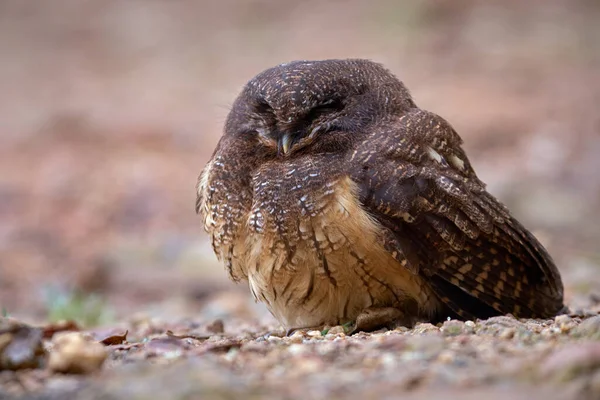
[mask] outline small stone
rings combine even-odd
[[[320,337],[322,336],[321,331],[317,330],[312,330],[307,332],[307,335],[311,337]]]
[[[308,352],[308,347],[301,344],[291,344],[288,348],[287,350],[290,354],[295,355],[299,355],[304,354]]]
[[[516,330],[516,329],[511,327],[509,328],[505,328],[500,331],[498,335],[498,337],[505,340],[509,340],[513,338],[515,336]]]
[[[413,330],[414,335],[415,334],[421,334],[438,333],[440,332],[440,328],[436,327],[437,326],[430,324],[432,323],[418,323]]]
[[[440,329],[442,333],[446,336],[456,336],[460,334],[465,333],[465,326],[464,322],[456,320],[451,320],[449,321],[445,321]]]
[[[385,353],[380,356],[379,360],[382,366],[386,368],[393,368],[397,367],[398,362],[397,361],[396,356],[392,353]]]
[[[585,309],[574,309],[570,314],[571,316],[575,316],[583,318],[593,317],[598,315],[598,313],[591,310]]]
[[[345,334],[345,331],[343,326],[337,325],[338,326],[331,327],[328,332],[328,336],[330,334],[332,335]]]
[[[589,385],[592,393],[600,393],[600,369],[598,369],[593,375],[590,380],[590,381]]]
[[[524,323],[514,318],[512,315],[509,314],[504,316],[498,316],[489,318],[489,319],[480,321],[477,325],[477,334],[482,335],[499,336],[501,332],[508,328],[513,328],[516,332],[524,328]],[[532,327],[528,327],[529,330],[533,329]]]
[[[81,385],[81,378],[73,376],[65,375],[59,375],[53,377],[46,382],[45,389],[46,390],[51,393],[53,392],[64,393],[75,392]]]
[[[555,323],[560,331],[560,333],[568,333],[577,326],[577,325],[569,315],[563,314],[564,315],[560,315],[555,318]]]
[[[275,343],[280,343],[284,340],[282,338],[275,336],[269,336],[267,339],[268,342]]]
[[[165,358],[174,359],[179,357],[182,355],[185,348],[190,346],[189,342],[186,339],[182,340],[175,337],[158,337],[150,340],[145,344],[146,356],[152,357],[157,356]]]
[[[297,330],[290,336],[291,338],[298,337],[303,338],[307,335],[304,334],[306,333],[301,330]]]
[[[600,339],[600,316],[596,316],[587,319],[582,322],[576,327],[572,330],[572,334],[577,337],[583,337],[595,339]]]
[[[396,335],[394,336],[387,336],[378,341],[372,343],[372,348],[377,349],[388,351],[396,351],[401,350],[405,348],[407,344],[407,338],[404,336]]]
[[[517,327],[523,324],[510,314],[506,315],[498,316],[488,318],[487,320],[481,321],[481,324],[485,326],[494,326],[513,327]]]
[[[235,348],[231,348],[225,355],[224,357],[223,357],[225,361],[229,362],[233,362],[235,360],[239,353],[239,349]]]
[[[246,352],[250,352],[263,353],[267,352],[268,346],[266,342],[249,341],[243,345],[243,350]]]
[[[42,366],[46,357],[46,353],[42,344],[43,332],[41,329],[33,328],[10,319],[0,317],[0,371],[5,370],[14,370],[34,368],[38,368]]]
[[[437,359],[440,362],[445,364],[449,364],[453,363],[455,359],[455,355],[453,351],[449,350],[444,350],[438,354]]]
[[[312,374],[321,371],[323,368],[323,363],[320,359],[312,358],[301,358],[295,363],[295,367],[296,371],[302,374]]]
[[[321,355],[325,355],[333,353],[339,348],[337,345],[330,341],[331,342],[323,342],[318,345],[315,349],[317,353]]]
[[[561,331],[560,327],[554,326],[543,329],[541,333],[543,335],[541,336],[550,337],[555,336],[561,333]]]
[[[104,346],[79,332],[66,332],[56,334],[53,340],[53,345],[48,364],[49,369],[54,372],[81,374],[91,373],[99,370],[107,357],[107,353]]]
[[[410,329],[404,326],[398,326],[392,331],[389,332],[406,333],[410,331]]]
[[[411,359],[415,358],[426,359],[430,359],[437,356],[446,346],[446,342],[442,336],[425,335],[423,336],[409,336],[404,343],[406,343],[405,348],[410,351],[406,351],[402,357]],[[411,355],[406,353],[416,353]]]
[[[584,373],[588,373],[597,370],[600,366],[600,343],[594,342],[571,344],[551,354],[543,363],[540,372],[543,377],[552,378],[558,382],[564,382],[572,379]]]
[[[304,339],[303,335],[299,335],[293,334],[293,335],[287,338],[285,342],[297,344],[299,343],[303,343]]]

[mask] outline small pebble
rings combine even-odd
[[[456,320],[451,320],[449,321],[445,321],[440,329],[442,333],[446,336],[456,336],[460,334],[465,333],[465,326],[464,322]]]
[[[455,359],[455,355],[453,351],[448,350],[444,350],[438,354],[437,360],[442,363],[447,364],[448,364],[452,363]]]
[[[600,339],[600,316],[594,316],[583,321],[576,327],[572,331],[572,335],[579,337],[583,337],[595,339]]]
[[[586,343],[571,343],[555,351],[546,358],[540,369],[541,376],[546,377],[552,377],[557,382],[564,382],[584,373],[594,372],[600,369],[600,343],[594,342],[588,342]]]
[[[434,333],[438,333],[441,329],[430,323],[418,323],[413,330],[414,335],[415,334]]]
[[[287,351],[291,354],[293,355],[297,355],[304,354],[308,352],[308,347],[304,345],[295,343],[288,346],[288,347]]]
[[[305,337],[305,333],[303,331],[299,330],[295,331],[290,337],[298,337],[302,338]]]
[[[286,342],[296,344],[301,343],[304,341],[304,337],[301,335],[297,335],[295,334],[291,336],[287,338],[286,337]]]
[[[558,327],[561,333],[568,333],[577,326],[576,322],[569,316],[567,315],[560,315],[555,318],[555,323]]]
[[[405,333],[410,331],[410,329],[404,326],[398,326],[400,327],[397,327],[392,331],[389,332]]]
[[[312,358],[300,358],[295,364],[295,369],[299,372],[306,374],[310,374],[321,371],[323,368],[323,364],[320,360]]]
[[[382,365],[387,368],[393,368],[397,367],[398,362],[395,355],[392,353],[385,353],[381,355],[379,360]]]
[[[329,334],[336,335],[341,334],[345,334],[345,331],[343,326],[338,325],[338,326],[331,327],[328,332],[328,336]]]
[[[565,314],[563,314],[555,317],[555,324],[559,325],[564,324],[571,321],[572,319],[572,318]]]
[[[416,354],[405,356],[409,358],[414,358],[429,359],[436,356],[446,348],[446,342],[443,337],[435,335],[425,335],[421,336],[411,336],[406,339],[406,348],[408,351],[403,354],[412,353]]]
[[[515,336],[516,330],[515,328],[505,328],[501,330],[498,336],[499,338],[507,340],[511,339]]]
[[[99,370],[107,357],[107,353],[105,346],[78,332],[57,333],[53,339],[53,347],[49,357],[48,366],[51,371],[64,373],[81,374],[91,373]]]

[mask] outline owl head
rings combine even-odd
[[[234,103],[225,126],[225,135],[252,135],[269,152],[280,157],[291,157],[309,148],[312,152],[326,151],[338,148],[351,141],[369,125],[393,116],[400,115],[415,106],[406,87],[392,74],[381,65],[368,60],[352,59],[348,60],[300,61],[282,64],[264,71],[248,82]]]

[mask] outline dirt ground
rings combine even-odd
[[[600,390],[600,265],[600,24],[600,5],[591,0],[423,1],[210,1],[110,0],[35,2],[5,0],[0,5],[0,314],[34,326],[51,327],[59,320],[74,320],[93,342],[128,331],[127,339],[105,347],[107,358],[98,371],[77,375],[53,372],[49,367],[0,372],[0,397],[35,398],[294,398],[393,397],[414,398],[593,398]],[[229,107],[244,83],[263,69],[292,59],[369,58],[385,64],[407,85],[419,106],[447,118],[461,135],[473,166],[492,192],[545,244],[559,266],[565,285],[565,299],[573,314],[546,321],[518,321],[505,316],[487,321],[457,322],[349,336],[338,328],[286,337],[262,305],[253,303],[246,287],[230,283],[211,251],[194,210],[196,178],[218,140]],[[50,354],[57,344],[50,334],[43,344]]]

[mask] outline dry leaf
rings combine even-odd
[[[197,340],[202,341],[206,340],[210,338],[210,335],[190,334],[186,334],[178,335],[167,329],[166,334],[169,338],[170,337],[177,339],[193,339]]]
[[[220,319],[216,319],[210,324],[205,327],[207,331],[220,334],[220,333],[224,333],[224,324],[222,320]]]
[[[119,345],[124,343],[127,339],[128,330],[127,332],[127,329],[123,335],[113,335],[106,338],[99,342],[107,346],[114,345]]]
[[[79,331],[80,328],[75,321],[71,320],[63,320],[65,321],[60,321],[56,323],[48,325],[43,328],[43,335],[44,339],[51,339],[55,334],[59,332],[70,331]]]

